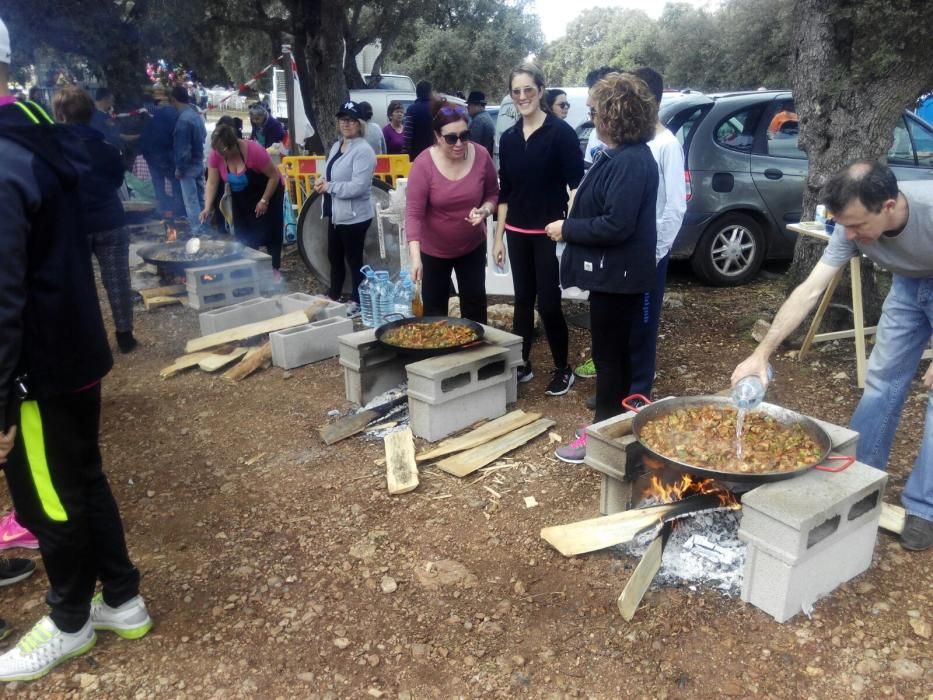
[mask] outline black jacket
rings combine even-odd
[[[87,233],[112,230],[123,226],[125,217],[123,207],[117,192],[124,180],[124,169],[123,160],[119,150],[106,141],[103,135],[91,127],[77,125],[71,128],[84,144],[90,159],[90,172],[80,179],[79,192],[83,210],[85,229]]]
[[[42,398],[74,392],[102,378],[113,364],[104,328],[91,265],[89,243],[82,227],[78,182],[88,171],[88,156],[80,141],[61,127],[45,123],[36,124],[15,104],[0,107],[0,288],[0,423],[16,422],[9,408],[15,379],[23,375],[31,398]]]
[[[618,147],[601,152],[578,188],[570,214],[562,228],[562,235],[567,244],[561,258],[561,283],[563,287],[575,286],[583,289],[615,294],[634,294],[652,290],[656,283],[655,253],[657,236],[656,225],[656,202],[659,178],[657,165],[647,144],[637,144]]]
[[[542,229],[549,223],[566,217],[569,189],[576,189],[583,175],[583,160],[575,132],[567,123],[548,113],[542,126],[525,142],[522,118],[502,134],[499,145],[500,171],[500,203],[508,203],[506,223],[519,228]]]
[[[429,99],[418,99],[407,107],[404,125],[405,151],[409,156],[410,161],[414,161],[417,156],[424,150],[434,145],[435,141],[432,126],[432,117]]]

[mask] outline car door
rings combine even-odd
[[[751,172],[753,180],[777,228],[769,253],[773,256],[792,251],[795,237],[786,230],[786,225],[801,221],[803,192],[808,168],[807,154],[798,145],[799,123],[792,99],[786,95],[779,95],[772,100],[759,129],[751,158]]]
[[[933,180],[933,128],[907,111],[906,111],[895,127],[893,143],[887,154],[887,159],[898,180]]]

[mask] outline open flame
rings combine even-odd
[[[200,278],[202,282],[211,282],[215,281],[216,277],[215,275],[206,273],[200,276],[202,277]]]
[[[697,479],[688,474],[684,474],[678,481],[669,484],[664,482],[657,476],[651,476],[650,485],[645,491],[644,496],[663,503],[670,503],[697,495],[714,495],[718,497],[723,507],[738,507],[738,503],[733,493],[723,487],[713,479]]]
[[[166,226],[166,242],[173,242],[177,240],[178,234],[178,230],[170,226]]]

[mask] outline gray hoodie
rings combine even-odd
[[[371,197],[372,180],[376,164],[376,155],[365,139],[360,137],[349,140],[348,150],[334,162],[328,181],[328,192],[332,198],[332,223],[339,225],[359,223],[374,217],[374,209]],[[338,140],[332,147],[327,160],[328,164],[338,155],[342,141]]]

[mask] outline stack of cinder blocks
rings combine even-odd
[[[363,406],[380,394],[406,381],[405,366],[406,358],[383,346],[376,340],[374,328],[344,335],[339,338],[339,363],[344,369],[346,399]]]
[[[238,260],[229,262],[186,269],[186,284],[190,308],[205,311],[230,305],[260,296],[260,287],[257,262],[249,260]]]
[[[253,261],[257,263],[257,272],[260,294],[264,296],[270,296],[275,294],[277,290],[277,286],[274,279],[271,255],[248,247],[244,247],[241,254],[243,259]]]
[[[639,494],[633,494],[633,482],[626,478],[626,466],[629,454],[638,441],[632,433],[632,422],[636,414],[632,411],[613,417],[587,427],[587,448],[583,463],[601,473],[602,479],[600,494],[600,514],[607,515],[631,509]]]
[[[876,539],[886,475],[882,471],[856,461],[844,471],[834,473],[812,470],[802,476],[761,486],[745,494],[742,500],[742,518],[738,537],[748,544],[741,598],[771,615],[779,622],[784,622],[803,610],[809,610],[816,601],[869,567]]]
[[[504,415],[506,409],[507,387],[513,377],[513,369],[508,365],[509,348],[483,344],[476,347],[411,363],[407,367],[409,406],[412,432],[417,436],[433,442],[459,431],[482,419],[491,419]]]
[[[506,348],[508,352],[507,365],[513,378],[506,385],[506,400],[509,405],[517,401],[517,384],[518,368],[523,365],[522,354],[522,337],[493,327],[484,325],[484,336],[486,341],[494,345]]]

